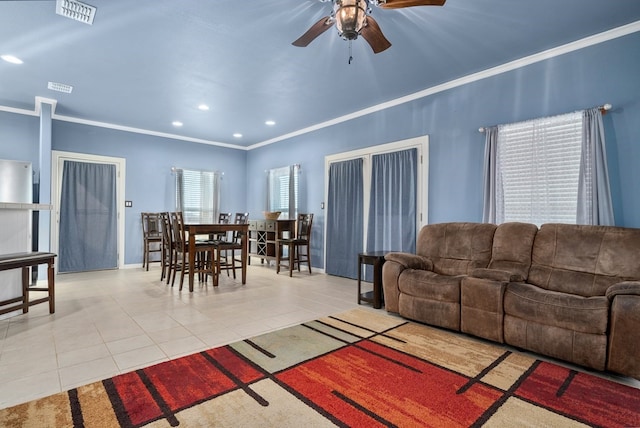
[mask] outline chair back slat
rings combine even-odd
[[[155,213],[143,212],[142,214],[141,212],[143,231],[144,237],[149,238],[157,238],[161,237],[161,221],[159,213]]]
[[[235,213],[234,222],[234,224],[246,224],[248,221],[249,213]],[[240,243],[241,234],[240,231],[234,231],[233,233],[232,242],[237,244]]]
[[[313,214],[299,214],[297,222],[297,232],[296,239],[303,240],[309,240],[311,235],[311,228],[313,220]]]
[[[184,251],[185,247],[186,237],[183,218],[182,212],[171,212],[171,219],[173,235],[173,239],[176,247],[180,252]]]

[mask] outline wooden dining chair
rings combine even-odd
[[[276,240],[276,272],[279,273],[282,265],[282,255],[286,246],[288,253],[288,265],[290,277],[292,276],[293,270],[296,265],[299,272],[301,263],[307,263],[310,275],[312,273],[311,269],[310,252],[311,230],[313,219],[313,214],[299,214],[297,219],[296,236],[283,239],[281,238]]]
[[[182,212],[170,212],[171,221],[172,241],[173,242],[172,255],[172,265],[171,284],[172,288],[178,271],[182,271],[187,268],[184,263],[185,257],[184,257],[187,250],[180,224],[182,223]]]
[[[217,223],[222,224],[229,224],[231,220],[232,214],[230,213],[225,213],[221,212],[220,214],[219,212]],[[227,236],[227,232],[221,232],[223,233],[218,233],[211,236],[209,238],[210,241],[219,241],[226,240]]]
[[[162,235],[160,214],[156,213],[142,212],[141,214],[143,234],[143,262],[142,267],[148,271],[150,262],[162,262],[162,258],[152,260],[151,256],[155,253],[156,254],[162,253]]]
[[[227,238],[227,233],[225,232],[210,234],[208,238],[203,241],[203,244],[208,245],[210,250],[205,255],[206,259],[206,263],[210,264],[215,272],[214,281],[213,285],[218,286],[218,278],[220,270],[218,268],[217,262],[219,250],[219,243],[225,241]],[[229,224],[231,217],[231,213],[224,213],[219,213],[217,223],[220,224]],[[207,273],[205,273],[205,282],[208,277]]]
[[[173,240],[171,226],[171,220],[169,211],[160,213],[162,237],[162,247],[161,258],[162,262],[161,281],[166,279],[167,283],[169,282],[169,278],[171,275],[173,265],[172,261],[173,255]]]
[[[222,240],[217,243],[216,260],[217,271],[221,273],[222,269],[227,271],[227,275],[229,276],[229,270],[233,271],[233,278],[236,279],[236,262],[240,262],[242,261],[235,258],[235,250],[242,250],[242,236],[240,231],[232,231],[230,240]],[[249,213],[235,213],[234,224],[247,224]]]
[[[180,284],[179,289],[182,290],[184,282],[184,275],[189,273],[192,268],[194,275],[197,274],[200,281],[207,278],[210,274],[213,278],[213,285],[217,286],[217,273],[215,270],[215,264],[211,262],[213,259],[212,255],[216,248],[207,241],[202,241],[196,242],[196,253],[194,259],[195,261],[194,266],[190,266],[189,259],[189,250],[187,234],[182,212],[176,212],[171,214],[172,222],[172,227],[174,232],[176,260],[171,282],[173,287],[177,271],[180,271]]]

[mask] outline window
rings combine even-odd
[[[218,217],[220,193],[220,174],[215,172],[178,169],[176,172],[176,206],[177,210],[182,211],[185,223],[215,223]]]
[[[568,114],[512,124],[498,126],[497,149],[497,207],[503,206],[496,213],[496,223],[511,221],[531,222],[539,225],[546,223],[576,223],[579,178],[582,147],[582,112]]]
[[[295,219],[298,211],[299,189],[299,173],[300,169],[299,165],[292,165],[290,166],[272,169],[268,171],[267,188],[268,186],[267,211],[281,211],[280,219]]]

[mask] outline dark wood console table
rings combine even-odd
[[[17,310],[22,309],[23,313],[27,313],[30,306],[45,302],[49,302],[49,313],[55,313],[55,305],[54,260],[57,255],[53,253],[43,252],[23,252],[0,255],[0,271],[22,268],[22,296],[10,299],[4,301],[0,301],[0,315]],[[48,287],[29,287],[29,267],[48,263]],[[48,296],[30,301],[28,293],[32,291],[46,291]],[[12,305],[10,306],[2,309],[2,306]]]
[[[249,255],[260,258],[263,264],[265,260],[270,261],[275,261],[277,249],[276,240],[284,238],[293,238],[295,235],[295,229],[296,219],[289,220],[249,220]]]
[[[362,301],[372,303],[374,308],[378,309],[382,307],[383,300],[382,279],[382,267],[385,261],[384,257],[389,251],[376,251],[372,252],[358,253],[358,305]],[[361,285],[362,265],[373,265],[373,292],[361,293]]]

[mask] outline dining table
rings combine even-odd
[[[188,234],[189,276],[189,291],[193,293],[194,287],[194,274],[196,258],[196,235],[208,235],[219,234],[229,232],[239,232],[241,243],[241,260],[242,284],[246,284],[246,278],[248,254],[248,224],[220,223],[209,223],[195,224],[185,224],[185,230]]]

